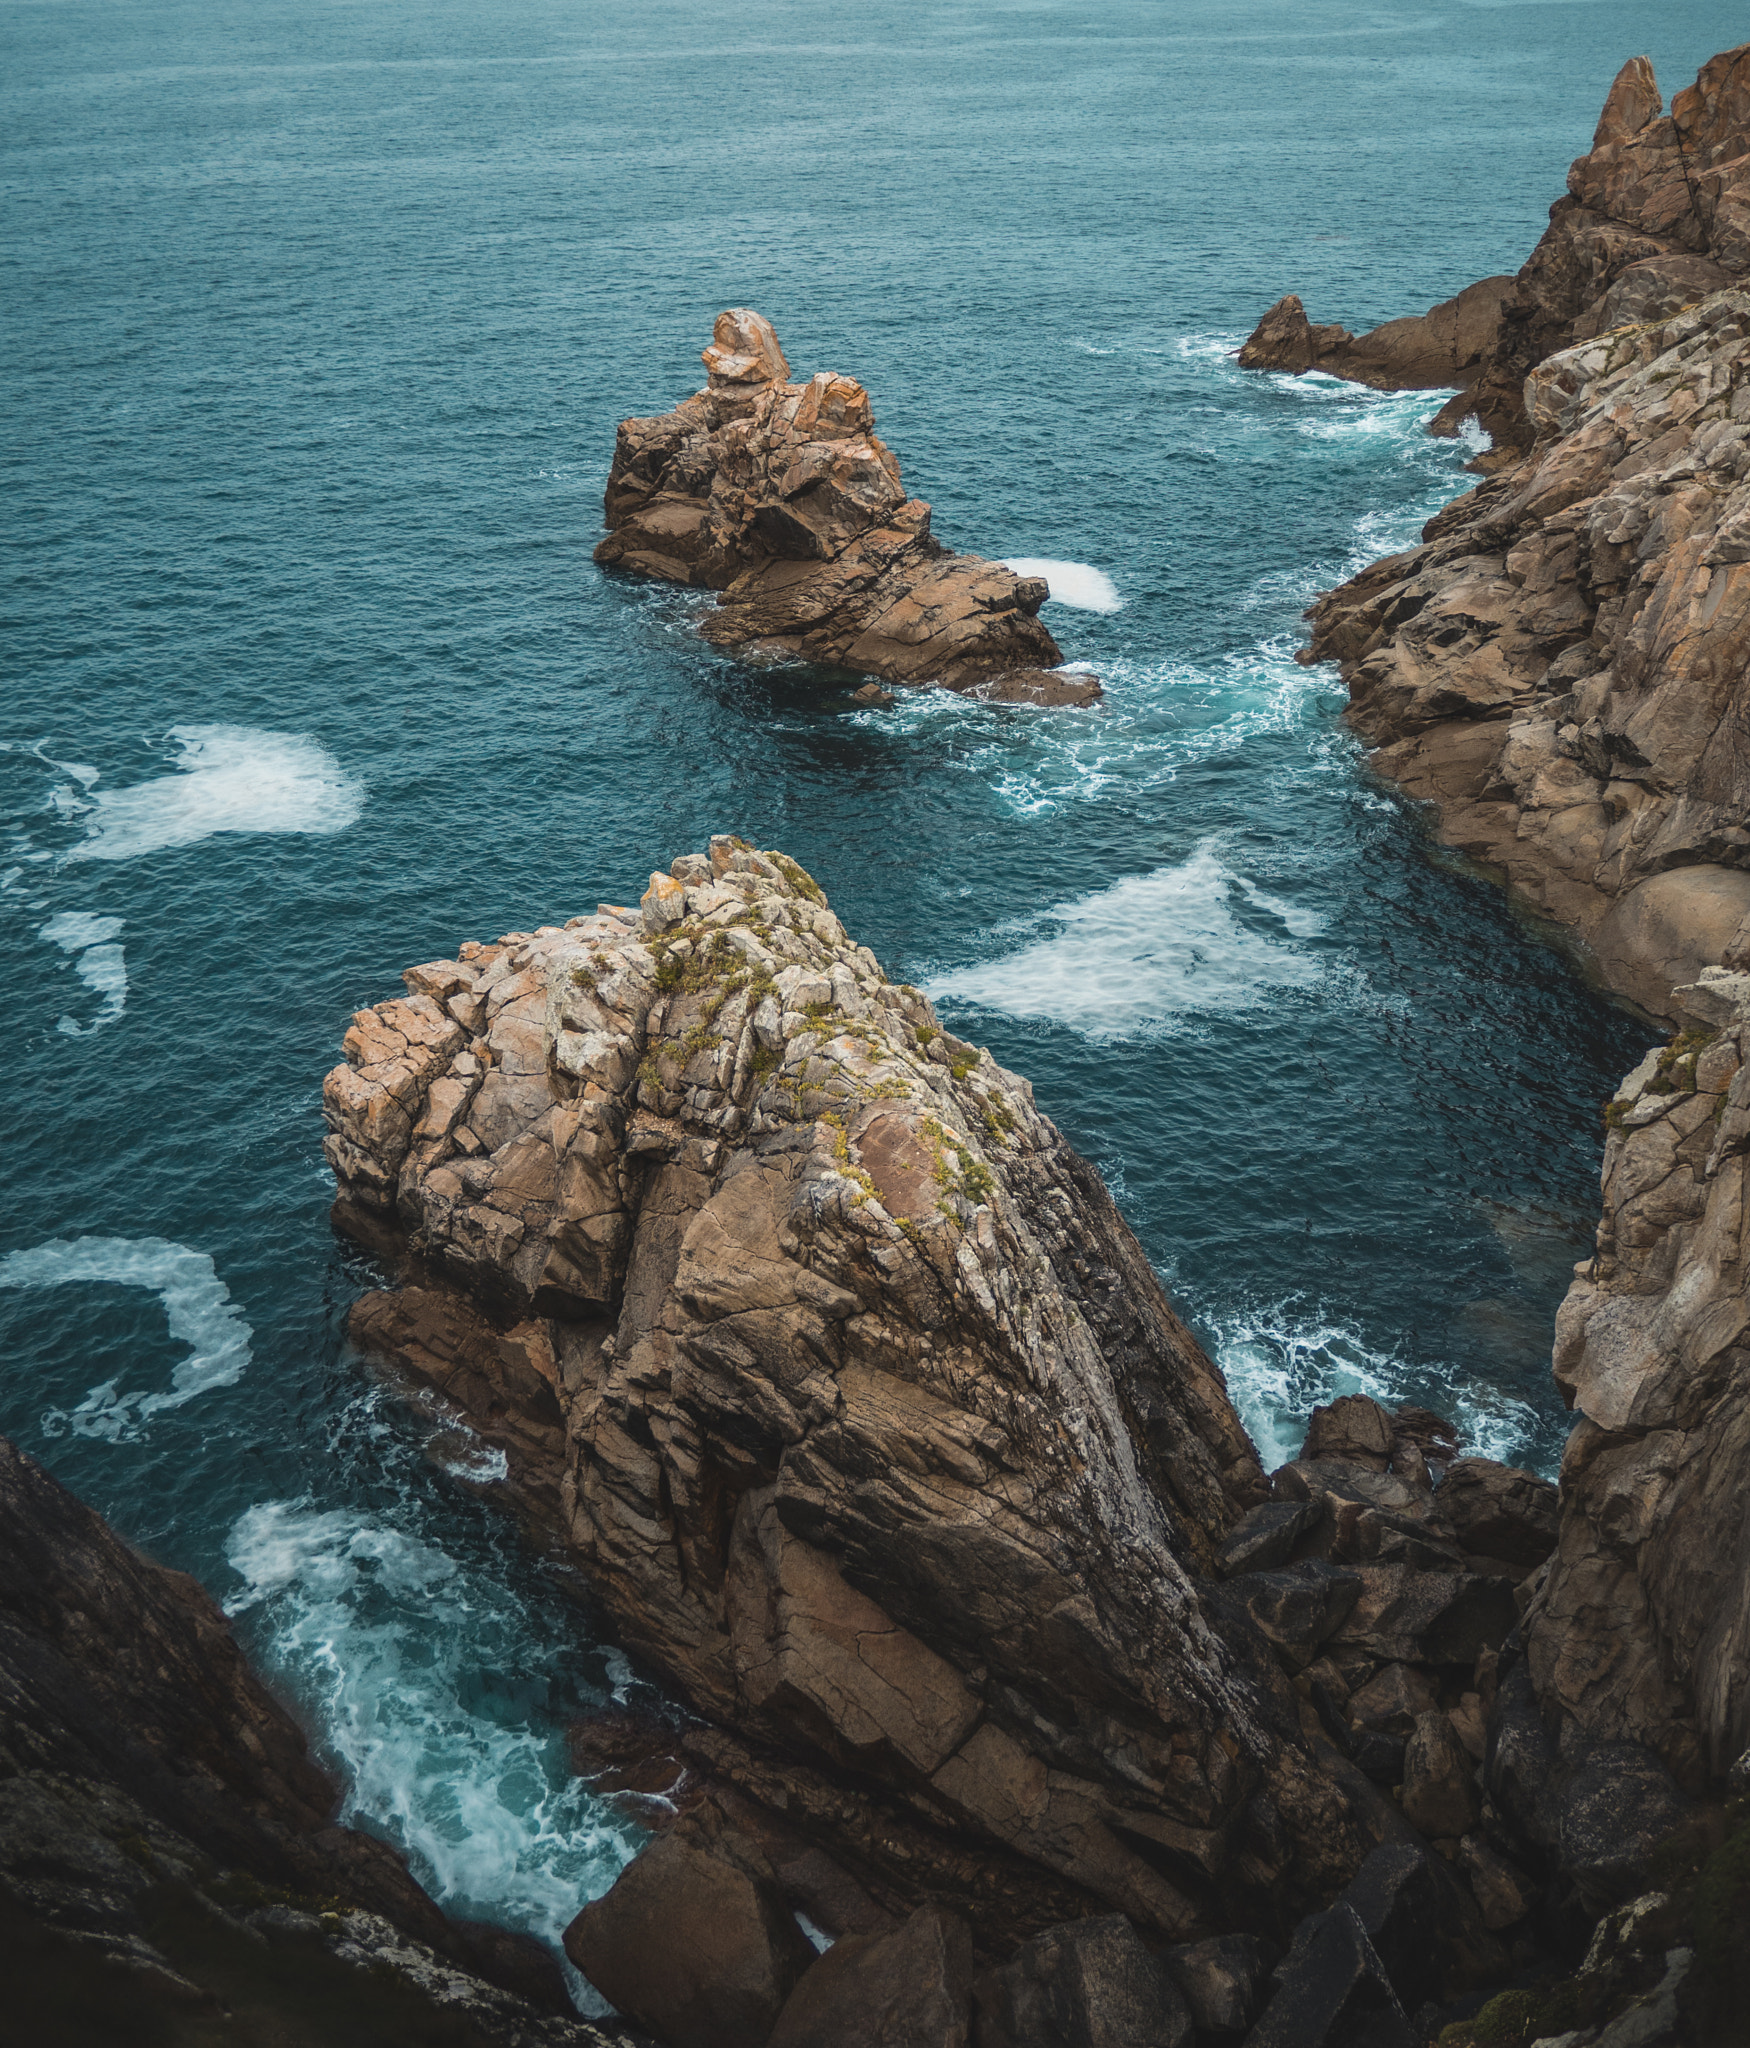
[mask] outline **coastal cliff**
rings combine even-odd
[[[1604,984],[1660,1017],[1679,1014],[1669,992],[1708,966],[1750,958],[1750,778],[1750,548],[1739,531],[1750,518],[1750,295],[1735,284],[1750,262],[1750,46],[1715,57],[1664,116],[1649,64],[1633,59],[1614,84],[1591,152],[1574,165],[1548,232],[1504,299],[1499,331],[1477,354],[1455,408],[1479,411],[1502,439],[1503,467],[1428,522],[1422,547],[1379,561],[1314,604],[1308,661],[1336,660],[1350,692],[1350,721],[1375,747],[1379,773],[1438,807],[1438,837],[1505,878],[1523,902],[1579,940]],[[1263,363],[1269,352],[1256,335],[1241,359]],[[1341,350],[1315,363],[1351,375]]]
[[[704,352],[707,386],[664,415],[621,422],[603,505],[610,532],[594,553],[603,566],[718,591],[719,605],[700,626],[709,642],[855,670],[908,686],[938,686],[997,700],[1074,705],[1095,702],[1101,690],[1091,674],[1056,673],[1062,653],[1038,617],[1048,584],[977,556],[953,554],[932,536],[928,503],[906,496],[897,459],[875,434],[868,393],[853,379],[824,371],[796,384],[771,325],[755,311],[733,308],[718,315],[712,344]]]

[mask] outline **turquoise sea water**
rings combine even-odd
[[[1419,432],[1436,401],[1238,373],[1227,354],[1283,289],[1355,328],[1425,304],[1526,255],[1623,57],[1650,48],[1668,94],[1737,32],[1725,5],[1180,4],[739,5],[69,0],[0,8],[5,597],[0,922],[15,982],[6,1210],[0,1221],[0,1424],[134,1537],[211,1585],[347,1780],[350,1816],[397,1839],[447,1902],[552,1936],[635,1846],[628,1829],[564,1778],[560,1729],[631,1676],[341,1345],[346,1304],[376,1276],[329,1233],[317,1092],[352,1007],[397,992],[403,965],[636,894],[650,869],[730,828],[805,861],[855,932],[1014,1068],[1107,1175],[1275,1462],[1316,1400],[1359,1388],[1453,1413],[1480,1449],[1549,1467],[1564,1427],[1546,1379],[1549,1318],[1594,1215],[1599,1103],[1647,1034],[1585,992],[1485,886],[1427,858],[1407,809],[1365,778],[1329,673],[1295,667],[1299,610],[1316,589],[1415,536],[1470,452]],[[1056,563],[1052,629],[1108,679],[1102,710],[1042,713],[926,696],[861,711],[841,678],[750,669],[693,638],[699,598],[605,579],[589,562],[615,421],[683,396],[723,304],[766,311],[799,374],[834,367],[867,382],[881,430],[954,544]]]

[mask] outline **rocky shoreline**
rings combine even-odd
[[[358,1304],[353,1334],[506,1453],[509,1494],[531,1528],[586,1575],[618,1636],[691,1712],[664,1724],[579,1729],[578,1765],[662,1824],[655,1842],[567,1934],[572,1960],[665,2042],[1424,2042],[1521,1972],[1523,2010],[1604,2022],[1665,1982],[1676,1905],[1646,1906],[1656,1851],[1699,1875],[1739,1843],[1725,1798],[1736,1721],[1697,1742],[1694,1700],[1632,1723],[1599,1702],[1644,1695],[1657,1635],[1621,1625],[1660,1563],[1604,1494],[1465,1457],[1439,1417],[1351,1398],[1317,1413],[1299,1459],[1263,1474],[1213,1367],[1175,1316],[1097,1176],[1037,1111],[1026,1083],[944,1030],[918,992],[889,982],[794,861],[726,836],[651,878],[643,898],[409,969],[406,997],[359,1014],[325,1092],[340,1225],[400,1264],[406,1285]],[[1714,1629],[1709,1696],[1743,1696],[1744,1646]],[[1686,1958],[1662,1994],[1704,2013],[1719,1974]],[[1692,1636],[1736,1584],[1726,1563],[1692,1588]],[[711,1929],[681,1972],[666,1929]],[[818,1963],[795,1938],[796,1914],[834,1944]],[[1731,1096],[1724,1050],[1696,1085]],[[1719,1310],[1699,1317],[1723,1357],[1733,1338]],[[1591,1369],[1569,1330],[1583,1410]],[[1730,1512],[1729,1453],[1710,1514]]]
[[[1435,809],[1438,837],[1509,883],[1520,902],[1567,933],[1603,984],[1659,1018],[1684,1016],[1673,990],[1711,966],[1749,963],[1750,554],[1739,532],[1750,515],[1750,293],[1750,45],[1714,57],[1666,115],[1647,59],[1626,63],[1611,90],[1590,152],[1575,162],[1549,229],[1516,279],[1485,279],[1452,305],[1357,340],[1307,323],[1297,300],[1274,307],[1239,356],[1249,367],[1324,371],[1394,388],[1460,383],[1436,427],[1477,412],[1496,438],[1487,480],[1429,521],[1421,547],[1376,563],[1314,604],[1308,661],[1336,660],[1376,770]]]

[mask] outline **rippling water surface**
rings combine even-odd
[[[1330,673],[1293,664],[1301,606],[1356,564],[1413,540],[1470,451],[1419,432],[1435,401],[1239,373],[1228,353],[1281,290],[1356,328],[1427,303],[1526,254],[1622,58],[1650,45],[1668,92],[1737,32],[1724,5],[1221,4],[648,5],[13,2],[0,13],[8,569],[0,915],[14,978],[7,1203],[0,1229],[1,1424],[136,1538],[210,1584],[348,1779],[351,1816],[409,1847],[421,1875],[458,1908],[553,1935],[636,1847],[628,1828],[564,1777],[564,1720],[633,1682],[494,1515],[487,1485],[366,1379],[339,1332],[370,1267],[330,1237],[317,1094],[351,1008],[397,991],[402,965],[636,893],[649,869],[729,828],[802,858],[857,934],[1012,1067],[1110,1178],[1274,1462],[1317,1400],[1358,1388],[1455,1414],[1479,1448],[1548,1467],[1563,1429],[1545,1377],[1550,1315],[1594,1213],[1599,1104],[1645,1034],[1584,992],[1484,886],[1426,857],[1411,816],[1362,772]],[[761,307],[799,371],[849,370],[949,540],[1047,568],[1053,630],[1108,678],[1103,709],[1042,712],[926,696],[863,711],[842,679],[744,666],[694,639],[697,597],[604,579],[589,563],[615,420],[689,391],[716,310]]]

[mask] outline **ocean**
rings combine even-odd
[[[1668,96],[1742,26],[1724,4],[978,0],[933,6],[388,0],[10,0],[0,15],[5,596],[0,927],[21,980],[0,1271],[0,1426],[152,1553],[204,1579],[347,1786],[346,1817],[397,1841],[446,1905],[551,1939],[637,1848],[637,1829],[566,1776],[565,1722],[643,1683],[492,1508],[489,1470],[377,1384],[341,1336],[348,1303],[383,1277],[330,1232],[318,1093],[352,1009],[397,993],[403,966],[638,895],[650,870],[730,829],[803,861],[856,935],[1008,1066],[1106,1175],[1272,1464],[1293,1453],[1312,1404],[1352,1390],[1442,1409],[1477,1450],[1551,1471],[1566,1425],[1547,1373],[1551,1315],[1594,1222],[1601,1102],[1651,1034],[1595,996],[1489,885],[1428,850],[1414,811],[1367,775],[1332,672],[1292,661],[1312,593],[1416,537],[1482,443],[1423,434],[1439,398],[1240,373],[1230,353],[1283,290],[1357,330],[1523,261],[1624,57],[1650,50]],[[1046,567],[1053,633],[1107,680],[1101,708],[1039,711],[927,693],[860,708],[847,678],[720,655],[693,632],[708,597],[607,577],[590,562],[616,422],[693,390],[715,312],[763,310],[799,374],[849,372],[951,545]]]

